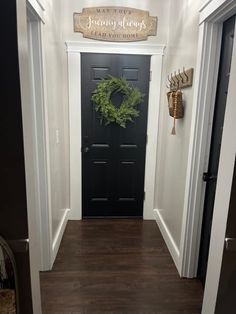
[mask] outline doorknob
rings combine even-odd
[[[236,251],[236,238],[225,238],[225,246],[226,250],[231,251]]]

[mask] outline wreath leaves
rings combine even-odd
[[[126,128],[127,122],[133,122],[134,118],[139,116],[139,112],[136,108],[136,106],[143,102],[143,98],[144,96],[139,89],[128,84],[127,80],[124,78],[120,78],[109,76],[109,79],[103,79],[96,87],[92,95],[91,99],[95,104],[95,109],[99,114],[101,118],[101,123],[108,125],[111,123],[117,123],[120,127]],[[111,96],[115,93],[121,93],[124,95],[123,100],[119,108],[115,107],[111,100]]]

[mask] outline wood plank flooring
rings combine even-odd
[[[103,219],[97,220],[69,221],[52,271],[41,273],[41,287],[43,314],[113,313],[180,314],[196,314],[201,312],[201,307],[203,291],[201,283],[197,280],[180,279],[173,262],[156,224],[154,221],[130,220],[110,220]]]

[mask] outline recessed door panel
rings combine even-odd
[[[146,138],[148,103],[149,79],[150,57],[146,56],[103,54],[82,54],[81,58],[82,64],[82,147],[82,207],[83,217],[101,217],[105,216],[114,217],[124,217],[131,216],[142,217],[143,207],[145,161],[146,147]],[[143,103],[138,105],[139,115],[134,121],[127,124],[126,128],[123,128],[114,123],[107,125],[101,122],[101,119],[91,99],[92,94],[95,89],[97,84],[103,79],[109,78],[109,74],[116,77],[125,77],[132,86],[139,88],[142,93],[145,94]],[[113,103],[117,109],[123,100],[123,93],[114,93],[111,97]]]

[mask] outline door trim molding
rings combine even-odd
[[[217,184],[213,218],[210,247],[206,281],[202,310],[202,314],[215,313],[215,310],[219,285],[225,241],[225,237],[230,203],[232,185],[234,172],[236,151],[236,144],[235,137],[231,135],[236,133],[236,123],[235,125],[236,111],[235,103],[236,95],[235,85],[236,77],[236,36],[234,36],[234,44],[232,58],[231,70],[228,91],[224,126],[222,140]],[[236,33],[236,23],[235,25],[235,35]]]
[[[27,0],[27,9],[30,10],[33,15],[35,15],[35,17],[39,18],[44,24],[45,22],[45,10],[42,4],[37,0]]]
[[[19,67],[20,84],[23,130],[24,151],[25,169],[26,188],[27,206],[28,225],[29,247],[30,268],[31,282],[31,289],[32,297],[33,313],[37,314],[41,314],[41,299],[39,275],[39,248],[37,224],[37,218],[35,208],[37,208],[37,180],[35,172],[36,169],[35,164],[36,158],[33,113],[33,109],[31,105],[30,85],[29,66],[29,55],[27,29],[27,10],[26,1],[16,0],[18,45]]]
[[[147,55],[151,56],[150,70],[152,71],[152,80],[150,81],[149,92],[148,117],[147,131],[148,139],[146,150],[145,175],[145,181],[144,186],[146,194],[144,205],[143,215],[144,219],[154,219],[153,215],[154,203],[155,176],[158,130],[159,107],[161,83],[162,61],[165,45],[159,45],[128,44],[96,42],[89,43],[79,42],[66,42],[68,58],[69,102],[70,136],[70,200],[71,204],[70,219],[78,220],[82,219],[82,171],[81,148],[81,53],[99,53],[122,54]]]
[[[220,51],[222,27],[212,23],[207,25],[205,24],[200,25],[199,32],[199,43],[197,60],[198,60],[195,73],[195,90],[193,98],[193,110],[190,137],[190,142],[187,169],[183,219],[180,246],[180,274],[184,277],[196,277],[197,273],[199,249],[200,248],[201,228],[203,213],[203,208],[206,184],[202,179],[202,174],[207,170],[210,149],[211,130],[212,126],[215,98],[220,55]]]
[[[68,55],[71,53],[102,53],[119,54],[148,55],[163,55],[164,53],[165,45],[153,44],[152,45],[132,43],[125,43],[125,44],[110,42],[101,42],[97,41],[93,42],[73,41],[67,41],[66,44]]]
[[[219,64],[222,29],[223,22],[236,12],[236,2],[233,0],[213,0],[207,2],[200,10],[199,43],[198,42],[197,63],[195,74],[195,88],[193,102],[193,111],[190,135],[190,143],[187,170],[187,176],[185,194],[184,212],[182,224],[182,228],[180,250],[180,272],[182,276],[191,277],[195,277],[197,273],[198,259],[200,243],[204,196],[205,192],[205,184],[202,180],[202,173],[207,170],[209,155],[209,151],[215,99]],[[201,313],[214,313],[209,311]],[[211,287],[214,290],[218,288]]]
[[[32,89],[32,123],[32,128],[31,133],[34,138],[32,149],[34,149],[34,156],[35,161],[34,166],[34,172],[37,196],[36,197],[37,203],[35,207],[36,209],[37,221],[36,221],[39,234],[40,266],[40,271],[46,271],[51,269],[53,263],[52,236],[51,198],[51,184],[49,142],[48,117],[48,111],[46,95],[46,83],[44,49],[43,25],[33,8],[27,3],[27,17],[29,25],[29,31],[30,35],[28,39],[28,49],[31,51],[30,56]]]

